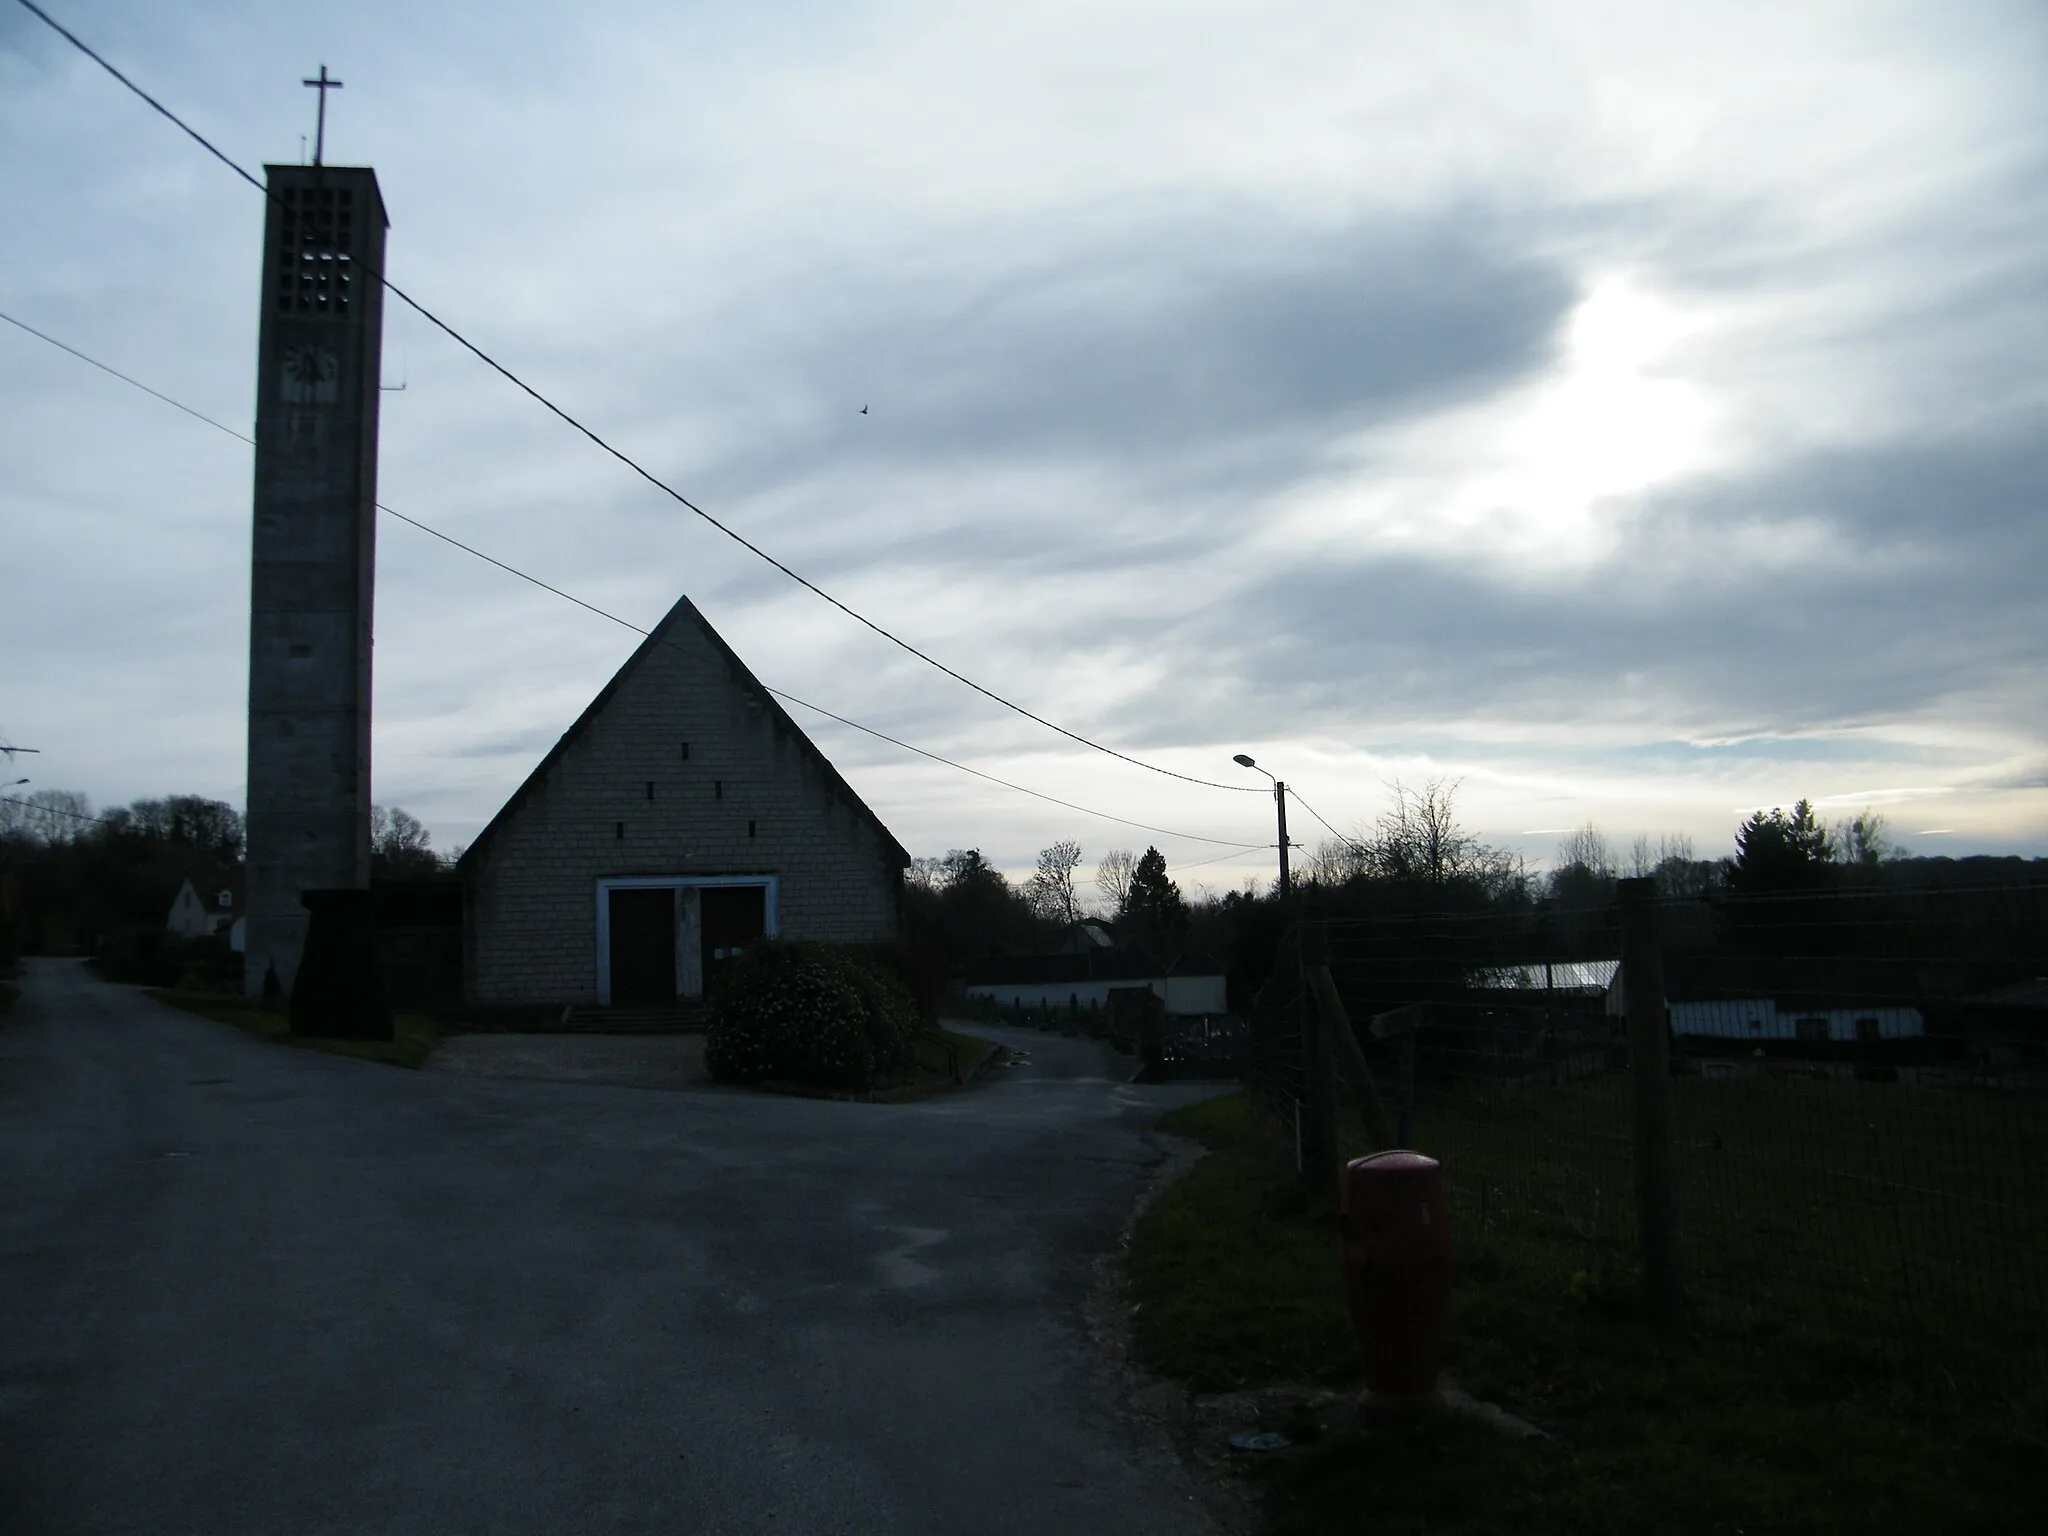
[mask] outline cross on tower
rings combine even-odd
[[[328,79],[325,63],[320,66],[320,73],[317,79],[302,80],[304,87],[315,88],[320,92],[313,165],[322,165],[324,149],[324,125],[326,96],[327,90],[343,88],[343,81]]]

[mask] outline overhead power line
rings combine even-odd
[[[1189,863],[1184,862],[1175,866],[1174,873],[1183,875],[1190,871],[1243,856],[1242,851],[1234,851]],[[1265,849],[1270,849],[1271,845],[1260,845]]]
[[[20,806],[46,814],[53,814],[74,820],[99,824],[107,824],[107,818],[70,811],[52,805],[38,804],[32,801],[11,796],[0,796],[0,802]]]
[[[0,319],[107,374],[202,422],[253,446],[253,439],[162,393],[101,361],[1,310]]]
[[[1350,846],[1357,846],[1357,840],[1339,831],[1297,792],[1290,782],[1287,792],[1323,826],[1342,842]]]
[[[698,505],[526,381],[364,261],[359,266],[399,300],[526,395],[614,459],[737,544],[881,638],[993,702],[1080,745],[1151,772],[1205,787],[1234,792],[1259,792],[1252,786],[1204,779],[1140,759],[1060,725],[963,674],[837,598]],[[20,0],[21,4],[216,159],[269,199],[273,195],[267,186],[31,0]]]
[[[918,746],[779,689],[762,684],[773,696],[923,758],[1010,790],[1096,818],[1169,837],[1239,850],[1256,849],[1267,845],[1191,834],[1122,818],[1024,786]],[[652,634],[648,629],[551,584],[419,520],[377,502],[380,511],[471,556],[645,638]],[[254,447],[254,438],[155,389],[2,310],[0,319],[245,445]],[[701,662],[696,653],[678,645],[677,650]]]

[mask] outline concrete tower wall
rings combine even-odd
[[[270,196],[265,226],[257,390],[248,727],[246,990],[256,997],[271,971],[288,991],[296,973],[307,927],[302,890],[368,886],[372,640],[382,287],[386,217],[374,172],[361,168],[267,165]]]

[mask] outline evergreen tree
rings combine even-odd
[[[1046,927],[1034,913],[1029,902],[978,849],[952,849],[941,859],[922,860],[905,889],[907,926],[913,938],[955,963],[996,955],[1035,953],[1047,936]]]
[[[1168,877],[1164,856],[1154,847],[1148,847],[1134,867],[1120,919],[1130,937],[1154,950],[1163,959],[1170,959],[1179,949],[1189,926],[1189,912],[1177,884]]]
[[[1820,821],[1809,800],[1801,798],[1789,814],[1781,808],[1755,812],[1738,827],[1734,883],[1739,890],[1752,893],[1803,888],[1819,883],[1834,860],[1835,849],[1827,828]]]

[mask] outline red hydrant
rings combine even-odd
[[[1353,1160],[1346,1166],[1340,1201],[1344,1284],[1348,1306],[1360,1341],[1366,1382],[1361,1402],[1374,1409],[1416,1405],[1435,1394],[1440,1366],[1442,1333],[1450,1286],[1451,1245],[1440,1163],[1422,1154],[1400,1149]]]

